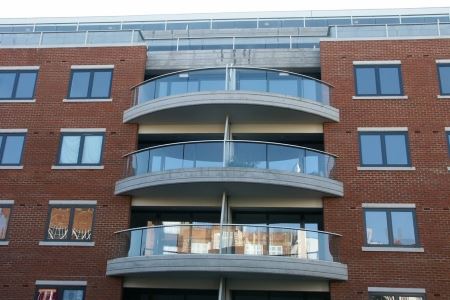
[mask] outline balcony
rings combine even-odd
[[[261,196],[270,196],[291,195],[297,198],[308,197],[343,196],[343,184],[331,178],[335,162],[335,156],[323,152],[303,147],[275,143],[240,140],[205,141],[187,142],[171,144],[143,149],[127,155],[126,160],[125,178],[117,182],[115,193],[136,196],[154,195],[175,196],[191,194],[196,195],[201,192],[216,196],[225,191],[230,195]]]
[[[212,276],[225,276],[230,277],[248,275],[255,277],[261,276],[315,278],[331,280],[347,280],[347,266],[339,262],[338,251],[339,235],[321,231],[315,231],[297,228],[276,226],[240,224],[202,224],[169,225],[139,228],[127,230],[116,233],[120,243],[123,247],[114,259],[109,260],[107,264],[107,275],[126,276],[141,276],[183,274],[190,276],[194,274],[208,274]]]
[[[291,122],[308,124],[339,121],[339,111],[329,105],[331,88],[328,84],[313,78],[298,74],[279,70],[227,67],[192,70],[177,72],[151,79],[142,83],[134,88],[135,96],[133,106],[124,113],[124,122],[129,122],[145,124],[157,124],[175,122],[179,123],[198,122],[222,122],[228,115],[233,122],[256,123],[287,123]]]

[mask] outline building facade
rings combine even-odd
[[[197,299],[246,300],[317,300],[340,299],[401,300],[450,299],[450,174],[450,8],[394,10],[336,11],[54,19],[0,20],[0,209],[0,299],[75,300],[106,299],[129,300]]]

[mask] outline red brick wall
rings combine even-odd
[[[344,183],[344,197],[324,200],[324,216],[326,229],[343,235],[340,250],[342,261],[348,265],[349,281],[331,284],[332,299],[368,299],[367,287],[385,287],[426,288],[428,299],[450,299],[450,174],[446,169],[450,165],[445,130],[450,124],[450,100],[437,99],[439,88],[435,59],[450,59],[450,40],[399,40],[395,41],[329,41],[321,43],[321,58],[322,78],[335,86],[331,105],[340,109],[340,122],[324,125],[326,150],[339,156],[336,171],[336,178]],[[363,252],[361,248],[364,242],[363,213],[361,206],[363,202],[374,203],[415,203],[420,243],[425,248],[425,253]],[[415,171],[356,171],[359,164],[358,127],[408,127],[410,154]],[[355,94],[352,62],[358,60],[401,60],[404,91],[408,100],[351,100]]]
[[[106,263],[117,246],[113,232],[129,227],[130,198],[114,196],[114,184],[122,175],[124,164],[122,156],[136,148],[137,134],[137,125],[122,124],[123,111],[131,106],[133,96],[129,88],[144,80],[146,57],[146,47],[94,47],[88,48],[30,49],[0,49],[0,66],[40,66],[36,91],[36,103],[12,104],[0,104],[0,128],[27,128],[23,165],[24,170],[0,170],[0,199],[10,199],[15,200],[9,226],[9,246],[0,246],[0,299],[33,299],[36,280],[84,280],[88,282],[86,299],[121,299],[121,279],[105,277]],[[38,246],[39,241],[44,239],[47,222],[49,200],[97,200],[93,239],[96,247],[60,247]],[[51,167],[55,162],[60,140],[60,128],[106,128],[103,163],[105,170],[52,170]],[[71,65],[82,65],[86,64],[97,65],[106,64],[115,66],[112,84],[112,102],[98,103],[62,103],[63,99],[67,96]]]

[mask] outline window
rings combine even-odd
[[[438,69],[440,88],[440,94],[443,95],[450,95],[450,63],[445,63],[447,64],[438,64]]]
[[[112,75],[113,71],[110,69],[99,69],[91,70],[82,69],[78,70],[72,70],[68,99],[105,99],[110,98],[111,88]]]
[[[10,70],[0,70],[0,102],[3,100],[30,100],[34,98],[35,90],[35,85],[37,77],[37,70],[22,70],[18,71]]]
[[[0,241],[8,239],[7,238],[7,233],[8,225],[11,213],[11,211],[12,207],[9,205],[0,205]]]
[[[0,166],[17,166],[21,165],[22,161],[23,146],[25,138],[25,134],[21,133],[0,133]]]
[[[425,300],[425,296],[424,295],[414,294],[408,294],[388,293],[370,293],[369,296],[369,300]]]
[[[419,247],[418,236],[416,228],[415,211],[412,209],[383,209],[373,208],[364,210],[365,217],[366,237],[366,245],[379,247],[379,246],[402,247]]]
[[[36,293],[35,300],[84,300],[85,291],[85,287],[77,286],[38,286]]]
[[[51,204],[49,214],[49,222],[46,236],[46,240],[71,241],[79,241],[83,242],[92,240],[92,236],[93,226],[95,207],[93,206],[80,205],[76,206],[64,205],[57,206]]]
[[[409,154],[407,132],[360,132],[359,136],[360,148],[360,156],[361,166],[381,167],[392,166],[409,166],[411,165]]]
[[[382,65],[378,66],[372,65],[359,65],[355,67],[355,86],[357,96],[398,96],[403,95],[402,81],[400,67],[399,65]]]
[[[57,165],[82,165],[91,166],[100,165],[102,160],[102,153],[104,134],[102,133],[73,133],[64,132],[61,137],[60,149],[58,161]]]

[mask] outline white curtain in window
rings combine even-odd
[[[82,164],[96,164],[100,163],[101,151],[103,137],[101,136],[86,136],[85,138],[83,150],[82,160]]]
[[[64,136],[62,142],[62,144],[60,156],[60,163],[63,164],[76,164],[78,160],[78,156],[80,144],[80,141],[81,137],[79,136]]]

